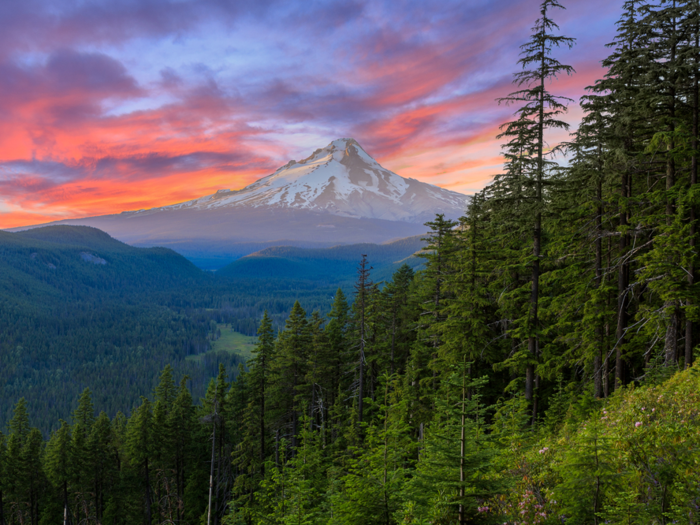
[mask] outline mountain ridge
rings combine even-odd
[[[376,282],[388,279],[401,265],[406,264],[415,270],[424,264],[424,260],[415,255],[426,247],[426,243],[421,236],[414,236],[381,244],[365,243],[341,245],[325,248],[301,248],[290,246],[279,246],[267,248],[250,254],[230,263],[217,271],[217,275],[230,278],[251,280],[256,279],[297,280],[351,285],[356,277],[357,266],[363,254],[367,256],[372,268],[372,279]]]

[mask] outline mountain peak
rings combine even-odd
[[[355,139],[349,138],[340,138],[329,143],[326,147],[317,149],[308,157],[300,161],[291,160],[285,165],[278,169],[275,173],[285,169],[288,169],[295,165],[305,165],[327,157],[332,156],[334,161],[342,162],[344,158],[360,157],[365,163],[374,167],[381,167],[362,147]]]
[[[300,161],[292,160],[269,175],[238,191],[219,190],[215,194],[184,203],[166,207],[166,209],[178,209],[191,208],[197,209],[230,208],[283,208],[302,209],[347,217],[422,222],[433,217],[437,213],[443,213],[449,217],[459,217],[465,211],[467,196],[412,179],[406,179],[384,168],[362,148],[358,142],[351,138],[339,138],[316,150],[308,157]]]
[[[356,140],[352,138],[340,138],[331,142],[325,149],[346,150],[349,146],[353,145],[359,147],[361,150],[362,148]]]

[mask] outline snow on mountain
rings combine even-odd
[[[230,208],[281,208],[324,212],[343,217],[379,219],[394,221],[423,222],[438,213],[443,213],[452,218],[462,215],[466,209],[467,196],[409,178],[404,178],[382,167],[352,138],[342,138],[334,141],[324,148],[316,150],[310,157],[300,161],[291,161],[273,173],[240,190],[219,190],[214,194],[182,203],[155,209],[129,213],[141,213],[165,210],[182,210],[186,209],[211,210]]]

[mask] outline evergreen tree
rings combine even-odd
[[[568,129],[569,125],[560,119],[560,115],[566,111],[566,105],[570,99],[552,94],[547,88],[546,83],[562,74],[573,74],[572,66],[564,65],[552,56],[553,49],[563,46],[572,47],[575,39],[553,34],[559,27],[551,17],[551,11],[556,8],[564,9],[557,0],[544,0],[540,6],[540,17],[535,23],[530,40],[521,46],[521,57],[519,63],[524,70],[515,75],[515,82],[521,89],[498,101],[510,104],[523,104],[516,112],[517,121],[510,126],[517,129],[516,135],[521,142],[516,148],[523,153],[518,159],[515,171],[521,172],[521,158],[526,155],[530,158],[527,164],[530,169],[523,180],[516,181],[517,188],[508,188],[509,193],[519,193],[521,185],[527,184],[526,200],[528,204],[524,216],[526,227],[531,228],[532,234],[531,254],[527,259],[531,268],[529,306],[520,330],[527,339],[527,356],[523,358],[525,365],[525,398],[533,403],[533,417],[537,412],[534,394],[536,367],[538,361],[540,324],[539,319],[540,281],[542,272],[543,240],[542,221],[545,210],[545,185],[552,162],[547,160],[545,132],[554,129]],[[550,148],[549,156],[553,155],[559,148]],[[512,156],[508,161],[512,163],[517,160]]]
[[[625,365],[629,342],[628,332],[632,309],[632,295],[630,288],[630,276],[633,269],[634,253],[630,251],[631,245],[644,246],[645,242],[639,242],[631,228],[635,193],[644,191],[646,184],[638,184],[639,179],[646,176],[642,144],[651,137],[647,115],[648,98],[644,96],[643,82],[648,68],[647,31],[640,27],[639,6],[643,4],[638,0],[627,0],[623,6],[623,14],[618,23],[618,30],[615,40],[610,45],[614,52],[602,63],[608,70],[604,77],[591,88],[608,116],[609,131],[606,135],[606,150],[611,153],[606,165],[616,179],[617,192],[610,200],[617,212],[616,231],[619,235],[616,250],[609,256],[617,274],[617,282],[614,350],[615,354],[614,385],[618,389],[625,381]]]
[[[113,440],[112,427],[111,422],[105,412],[100,412],[92,426],[88,441],[89,461],[92,477],[92,492],[94,496],[95,518],[98,523],[103,521],[105,507],[108,494],[113,490],[118,480],[119,473],[115,459],[118,453]]]
[[[370,274],[372,267],[368,266],[367,255],[362,253],[362,258],[358,266],[357,273],[357,280],[355,284],[355,299],[353,305],[353,322],[356,341],[355,346],[358,352],[357,365],[357,406],[358,422],[361,424],[363,420],[364,406],[364,397],[366,394],[366,380],[365,375],[367,363],[368,341],[369,337],[368,328],[368,309],[371,298],[371,293],[373,284],[370,278]]]
[[[364,442],[360,448],[356,449],[348,464],[348,472],[342,479],[342,489],[335,497],[333,523],[362,524],[394,524],[401,505],[401,493],[410,471],[405,458],[411,455],[412,447],[409,438],[409,429],[404,418],[405,412],[393,389],[398,383],[394,377],[384,374],[381,379],[382,387],[382,400],[373,408],[374,401],[369,403],[377,417],[368,426]]]
[[[22,397],[15,406],[13,416],[10,422],[10,432],[7,445],[6,465],[5,469],[8,506],[10,510],[7,519],[11,524],[32,521],[32,488],[35,482],[31,479],[37,474],[30,469],[28,449],[31,430],[26,400]]]
[[[601,515],[608,492],[621,475],[616,470],[613,457],[614,453],[609,438],[605,436],[603,428],[599,421],[594,420],[581,434],[572,436],[576,444],[571,443],[560,468],[560,473],[562,481],[555,490],[562,504],[562,511],[572,520],[582,523],[593,523],[597,525],[604,522]]]
[[[467,216],[461,219],[458,230],[454,233],[457,248],[451,262],[452,269],[445,282],[454,295],[443,310],[443,318],[436,325],[443,343],[438,356],[441,368],[446,369],[459,363],[466,357],[469,362],[493,362],[497,358],[492,349],[489,353],[489,343],[492,337],[492,330],[487,326],[494,315],[488,288],[490,253],[488,246],[488,226],[483,208],[483,194],[476,194],[472,197]]]
[[[153,421],[152,404],[147,398],[142,397],[141,404],[134,411],[128,422],[125,437],[126,441],[125,445],[131,462],[139,471],[144,495],[143,519],[145,524],[150,524],[153,517],[152,507],[153,503],[153,497],[151,489],[151,464],[153,457]]]
[[[608,376],[611,326],[610,321],[616,312],[611,308],[615,285],[604,256],[611,251],[611,232],[614,228],[610,195],[610,173],[606,166],[610,153],[606,151],[610,140],[610,122],[604,112],[604,102],[600,96],[590,94],[582,98],[582,108],[587,112],[569,147],[573,155],[572,166],[552,196],[552,207],[559,217],[552,224],[559,234],[550,249],[551,257],[562,262],[554,268],[550,279],[558,289],[558,297],[550,303],[547,314],[551,324],[556,326],[556,350],[549,353],[550,361],[560,365],[551,367],[551,375],[560,373],[563,367],[582,359],[593,378],[595,395],[599,398],[609,393]],[[560,360],[562,347],[576,349],[576,354],[563,350],[566,359]],[[571,344],[580,339],[581,345]]]
[[[65,421],[61,420],[59,429],[53,433],[47,445],[46,456],[46,470],[50,481],[61,493],[63,501],[63,521],[64,525],[68,523],[70,515],[69,505],[68,486],[71,481],[73,468],[72,461],[73,457],[71,433],[70,427]]]
[[[94,498],[90,497],[93,492],[93,466],[91,462],[91,452],[89,448],[89,437],[95,418],[91,390],[87,387],[79,397],[77,409],[72,413],[73,426],[71,433],[72,442],[71,447],[73,461],[71,466],[73,475],[75,505],[76,503],[76,514],[86,518],[96,513]]]
[[[438,370],[438,356],[441,351],[442,343],[439,326],[446,320],[446,312],[453,295],[447,284],[455,272],[454,258],[457,251],[456,238],[454,228],[458,222],[445,219],[443,214],[437,214],[435,220],[424,223],[430,230],[426,238],[427,246],[419,255],[425,260],[425,268],[414,281],[415,290],[413,300],[417,321],[414,328],[416,333],[412,347],[404,380],[408,387],[406,391],[410,397],[410,424],[420,437],[422,432],[421,428],[430,420],[433,404],[431,393],[435,391],[439,385]]]
[[[390,375],[404,372],[410,349],[410,345],[413,341],[413,323],[412,310],[409,305],[409,296],[410,286],[414,278],[414,272],[407,264],[403,264],[393,275],[391,281],[386,284],[382,291],[381,305],[386,314],[387,333],[383,344],[390,346],[385,352],[388,356],[388,369]]]
[[[308,401],[310,392],[305,380],[308,354],[311,344],[311,333],[305,312],[297,300],[294,305],[286,322],[284,330],[278,336],[273,367],[275,388],[272,394],[272,425],[283,436],[287,436],[291,447],[291,454],[292,458],[297,445],[297,437],[299,430],[299,422],[304,412],[305,405]]]
[[[329,375],[328,395],[329,417],[333,407],[337,406],[344,396],[340,393],[350,386],[344,382],[346,362],[349,356],[349,307],[344,293],[338,288],[330,311],[328,315],[329,320],[325,327],[328,354],[327,371]],[[328,418],[332,429],[332,435],[336,435],[339,422],[336,418]]]
[[[497,480],[491,478],[488,473],[496,452],[486,432],[484,417],[485,412],[480,391],[487,382],[485,378],[473,379],[468,378],[469,363],[465,362],[452,368],[452,374],[443,380],[436,402],[436,413],[426,432],[425,446],[416,467],[416,475],[409,488],[410,500],[418,504],[413,508],[415,513],[435,522],[446,523],[455,522],[461,525],[479,520],[479,505],[502,488]]]
[[[256,404],[258,427],[259,458],[261,474],[264,474],[264,463],[266,455],[266,448],[267,434],[265,422],[265,408],[266,390],[269,382],[270,370],[274,349],[274,334],[271,321],[266,309],[257,332],[258,340],[250,366],[250,374],[247,379],[251,387],[251,397],[250,401]]]
[[[184,514],[183,510],[185,497],[185,492],[188,476],[193,469],[196,458],[193,441],[196,427],[195,410],[190,392],[187,386],[188,377],[184,376],[181,380],[169,416],[168,427],[172,431],[171,442],[173,449],[175,472],[175,480],[177,504],[177,521],[182,523]]]
[[[3,433],[0,431],[0,525],[6,525],[5,514],[5,501],[7,470],[7,448],[6,439]]]
[[[174,381],[172,367],[168,364],[160,374],[159,382],[155,389],[154,395],[155,401],[153,407],[153,446],[152,469],[155,478],[154,483],[156,507],[159,522],[165,519],[172,521],[176,518],[176,511],[179,500],[177,492],[177,483],[174,475],[176,474],[174,434],[175,429],[171,425],[172,421],[171,416],[175,399],[177,395],[177,388]]]
[[[231,461],[231,457],[233,450],[231,430],[232,425],[237,424],[232,418],[236,408],[230,395],[235,391],[230,389],[231,385],[228,381],[228,374],[223,364],[220,364],[217,378],[211,381],[200,410],[202,416],[201,421],[207,425],[201,428],[202,434],[200,438],[203,443],[207,443],[208,452],[210,456],[209,473],[209,497],[207,513],[211,524],[218,525],[226,510],[231,494],[233,483],[233,473]]]

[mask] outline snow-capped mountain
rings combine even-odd
[[[220,190],[214,194],[182,203],[134,213],[188,209],[210,210],[235,207],[264,208],[288,208],[322,212],[345,217],[379,219],[396,221],[423,222],[433,217],[437,213],[444,213],[452,218],[464,214],[467,196],[409,178],[404,178],[384,168],[371,157],[353,138],[337,139],[302,161],[292,160],[273,173],[240,190]]]
[[[164,246],[172,248],[204,267],[216,268],[240,257],[271,246],[328,247],[341,244],[378,243],[427,233],[423,223],[441,213],[452,220],[465,213],[467,196],[412,179],[404,178],[383,168],[354,139],[338,139],[301,161],[291,161],[273,173],[240,190],[220,190],[213,194],[178,204],[117,214],[60,221],[56,223],[92,226],[101,229],[117,239],[136,246]]]

